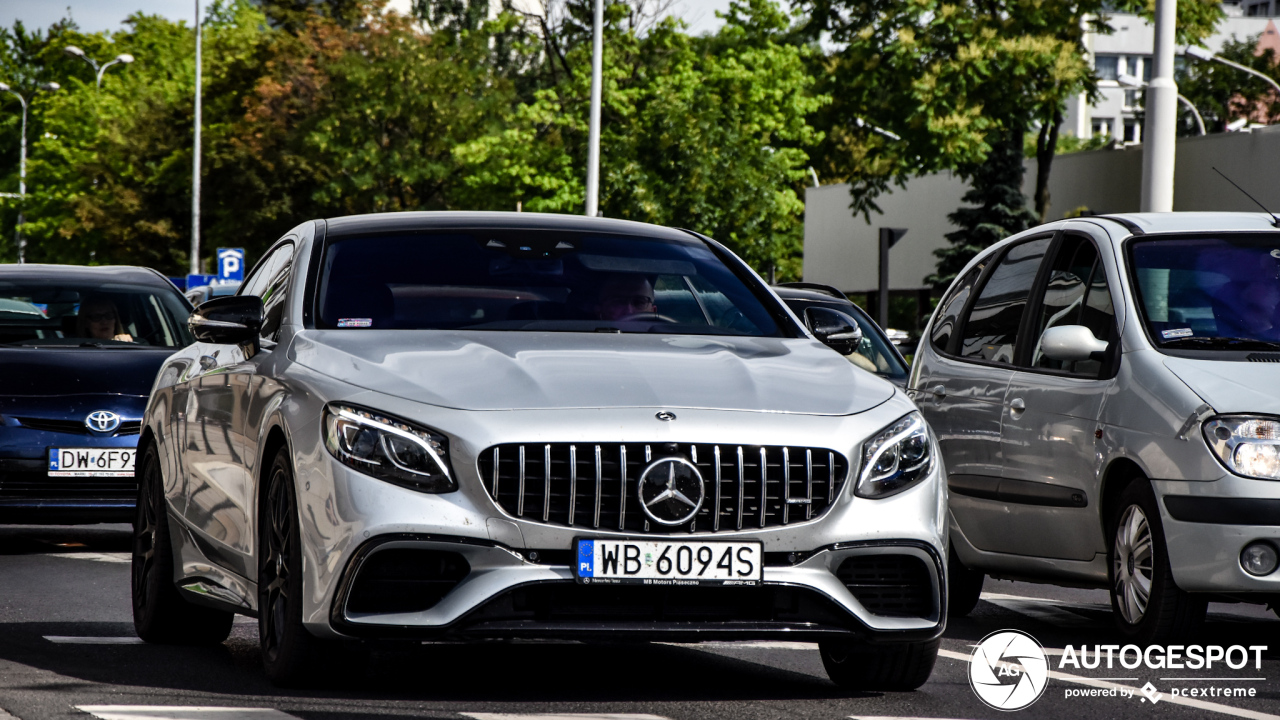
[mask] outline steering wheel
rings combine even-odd
[[[636,313],[620,318],[619,321],[651,321],[677,324],[678,321],[668,316],[653,312]]]

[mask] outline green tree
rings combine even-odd
[[[1180,68],[1176,78],[1179,90],[1201,113],[1207,132],[1224,132],[1227,124],[1242,117],[1267,124],[1280,123],[1280,98],[1269,85],[1262,80],[1220,63],[1198,61],[1188,57]],[[1280,81],[1280,71],[1274,51],[1268,48],[1259,54],[1254,54],[1260,37],[1256,35],[1242,40],[1232,36],[1217,53],[1224,58],[1246,66]],[[1199,134],[1190,114],[1183,114],[1178,133],[1185,135]]]

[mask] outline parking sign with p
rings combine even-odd
[[[218,248],[217,253],[217,275],[219,282],[243,282],[244,270],[244,248]]]

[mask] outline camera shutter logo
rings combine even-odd
[[[118,428],[121,423],[121,417],[117,414],[113,412],[103,410],[99,410],[91,413],[86,417],[85,422],[86,427],[95,432],[102,433],[112,432]]]
[[[1013,630],[1001,630],[986,636],[974,650],[969,667],[969,679],[972,688],[980,700],[993,709],[1007,711],[1019,710],[1028,707],[1039,699],[1045,690],[1049,674],[1049,664],[1042,646],[1028,634]]]

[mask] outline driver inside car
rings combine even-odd
[[[77,319],[77,332],[80,337],[101,340],[110,340],[124,342],[134,342],[133,337],[125,332],[114,302],[102,296],[91,296],[82,303]]]
[[[632,319],[635,315],[656,313],[657,309],[654,300],[653,286],[644,275],[619,273],[611,275],[601,284],[596,309],[596,314],[599,320],[616,321]]]
[[[1227,277],[1227,281],[1212,289],[1209,293],[1219,337],[1234,337],[1258,339],[1274,342],[1280,341],[1280,318],[1276,317],[1280,309],[1280,263],[1274,255],[1264,255],[1253,250],[1241,248],[1226,252],[1217,253],[1206,259],[1205,268]]]

